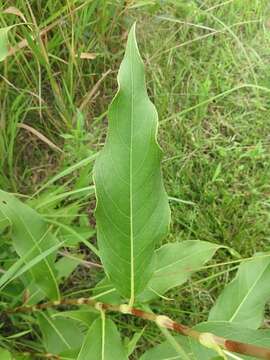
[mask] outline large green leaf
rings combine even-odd
[[[77,360],[117,360],[127,360],[127,357],[125,353],[125,350],[121,342],[121,338],[115,325],[110,319],[103,319],[99,318],[93,323],[85,337],[84,342],[78,355]]]
[[[236,323],[244,327],[255,329],[259,327],[262,323],[265,304],[270,298],[270,288],[269,284],[270,274],[270,254],[264,253],[259,253],[251,260],[245,261],[241,264],[234,280],[228,285],[225,288],[218,298],[215,306],[210,310],[209,321],[226,321]]]
[[[96,187],[97,203],[96,213],[98,236],[98,243],[103,264],[108,275],[114,285],[122,295],[133,300],[135,295],[142,291],[150,278],[153,270],[151,264],[155,246],[167,232],[170,216],[168,199],[163,185],[160,166],[162,153],[157,143],[157,113],[147,94],[143,64],[137,47],[134,24],[129,34],[125,55],[118,74],[119,89],[109,109],[109,125],[108,136],[104,147],[96,161],[94,173]]]
[[[152,300],[159,294],[161,295],[171,288],[182,285],[192,274],[194,272],[200,270],[204,263],[210,260],[220,245],[203,241],[190,240],[179,243],[166,244],[156,251],[156,265],[154,274],[143,293],[139,295],[138,300],[143,302]]]
[[[270,347],[270,330],[258,330],[246,329],[241,326],[232,323],[224,322],[205,322],[195,326],[195,329],[201,332],[209,332],[219,336],[225,337],[226,339],[230,339],[251,344],[268,348]],[[194,359],[199,360],[210,360],[214,358],[218,354],[213,350],[211,350],[201,345],[195,340],[190,340],[190,343]],[[241,355],[241,359],[252,359],[256,360],[257,358],[246,356]]]
[[[43,256],[43,253],[57,245],[58,242],[50,232],[47,225],[41,216],[32,209],[17,199],[12,195],[3,191],[0,191],[0,210],[9,220],[11,227],[11,235],[14,248],[20,257],[24,259],[25,264],[30,264],[33,259]],[[54,264],[56,253],[56,249],[54,252],[43,259],[36,264],[32,266],[29,270],[36,284],[44,293],[48,297],[52,299],[59,299],[59,293],[58,286],[56,278]]]
[[[62,318],[54,318],[44,312],[40,312],[38,315],[38,322],[42,333],[44,346],[47,352],[54,354],[60,354],[65,351],[75,350],[79,350],[82,344],[83,334],[81,330],[77,321],[72,319]]]

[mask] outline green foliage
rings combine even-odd
[[[53,314],[53,318],[65,318],[75,320],[80,322],[89,327],[90,327],[99,314],[92,309],[87,307],[79,310],[73,310],[58,312]]]
[[[48,297],[52,299],[59,299],[60,295],[56,278],[56,273],[54,265],[55,253],[48,256],[43,256],[44,252],[47,251],[57,244],[57,240],[51,232],[42,217],[26,205],[17,200],[15,197],[1,190],[0,195],[0,211],[9,221],[11,229],[11,236],[14,248],[19,256],[23,259],[23,262],[27,264],[38,256],[39,256],[45,257],[40,259],[39,263],[31,267],[30,272],[36,284],[44,293]]]
[[[270,344],[270,330],[258,330],[246,329],[241,326],[227,322],[219,322],[205,322],[197,325],[193,328],[205,333],[213,333],[219,336],[223,336],[228,339],[232,339],[243,342],[269,348]],[[174,338],[185,350],[192,360],[207,360],[222,359],[221,357],[217,357],[216,351],[208,349],[197,341],[182,336],[178,336]],[[171,343],[168,340],[147,351],[139,360],[159,360],[178,359],[182,359],[177,350],[172,347]],[[258,358],[241,355],[241,359],[251,359],[255,360]]]
[[[38,315],[38,322],[43,338],[43,343],[47,352],[54,354],[60,354],[66,351],[75,350],[75,351],[80,349],[82,342],[83,334],[79,327],[78,322],[74,320],[70,319],[60,318],[54,318],[48,314],[44,312],[40,312]]]
[[[143,354],[143,356],[139,359],[142,360],[160,360],[177,359],[181,359],[181,358],[177,350],[171,345],[170,341],[166,341],[152,348]],[[174,338],[186,351],[188,353],[190,352],[189,339],[186,338],[182,336],[178,336]]]
[[[210,310],[209,321],[226,321],[240,325],[248,328],[255,329],[261,326],[263,322],[265,305],[270,297],[269,281],[270,273],[270,255],[267,253],[259,253],[253,258],[242,263],[234,280],[228,285],[227,285],[218,298],[215,306]]]
[[[154,256],[154,263],[155,265],[153,274],[147,285],[147,288],[138,296],[137,301],[143,303],[152,301],[160,296],[164,295],[168,290],[183,284],[190,278],[193,273],[201,268],[204,264],[206,262],[212,258],[214,254],[221,246],[211,243],[200,241],[186,241],[172,244],[167,244],[156,250]],[[122,299],[108,278],[104,278],[97,286],[95,293],[100,294],[104,292],[109,292],[108,294],[101,296],[99,300],[110,303],[120,303]]]
[[[124,348],[121,342],[120,336],[116,327],[112,320],[103,318],[99,318],[93,323],[85,337],[84,342],[77,358],[77,360],[87,360],[85,359],[94,360],[98,359],[109,360],[127,360]]]
[[[204,263],[211,259],[216,251],[221,246],[214,244],[201,241],[186,241],[178,243],[167,244],[155,251],[155,268],[154,273],[147,286],[147,288],[139,297],[140,301],[144,302],[152,300],[159,295],[163,295],[170,289],[181,285],[186,282],[191,275],[202,267]]]
[[[245,3],[239,0],[232,2],[164,1],[112,2],[100,0],[63,3],[46,0],[44,8],[35,2],[31,3],[14,1],[31,24],[8,34],[5,15],[0,14],[0,62],[6,58],[8,51],[8,35],[13,43],[25,38],[29,45],[1,64],[4,70],[1,80],[0,153],[0,185],[6,190],[32,194],[27,200],[11,193],[0,192],[0,310],[24,304],[36,304],[44,300],[84,296],[117,305],[134,301],[140,309],[166,314],[189,325],[205,320],[212,303],[208,322],[196,325],[194,329],[270,348],[269,331],[262,328],[265,310],[269,313],[269,255],[267,251],[252,256],[254,252],[268,250],[269,225],[268,200],[269,164],[268,145],[268,67],[265,62],[270,44],[265,1]],[[111,315],[113,320],[84,305],[75,308],[64,306],[55,311],[40,311],[31,313],[1,314],[0,358],[22,360],[48,357],[47,351],[68,360],[125,359],[157,360],[178,359],[216,359],[222,357],[197,342],[181,337],[169,338],[164,342],[157,329],[128,316]],[[161,116],[160,142],[166,153],[162,166],[164,170],[169,199],[164,191],[160,171],[161,153],[156,141],[157,114],[147,95],[142,62],[137,47],[134,27],[129,35],[127,49],[119,74],[119,89],[109,109],[109,130],[105,146],[98,156],[97,151],[103,146],[107,104],[114,90],[116,67],[119,63],[127,30],[134,17],[138,18],[140,43],[146,62],[149,82],[147,86]],[[92,181],[93,162],[97,157],[96,170],[98,250],[95,245],[96,235],[93,216],[95,187]],[[172,229],[164,245],[158,248],[169,223],[168,198],[172,208]],[[53,152],[41,138],[43,133],[59,145],[63,152]],[[234,247],[243,258],[228,259],[226,245]],[[20,126],[28,122],[39,132],[37,139]],[[37,34],[56,20],[56,25],[39,41]],[[109,68],[113,70],[103,83],[98,80]],[[82,54],[88,51],[92,60],[84,60]],[[233,281],[231,271],[236,270],[237,274]],[[153,347],[142,355],[150,343]],[[31,25],[38,21],[38,29]]]
[[[134,302],[134,297],[144,289],[153,272],[153,265],[152,261],[155,245],[164,237],[168,230],[170,215],[167,196],[164,189],[160,171],[161,151],[156,142],[157,122],[157,112],[153,105],[148,98],[145,84],[143,64],[139,54],[135,36],[135,24],[129,34],[125,56],[120,68],[118,76],[119,89],[109,109],[109,128],[106,143],[95,163],[95,180],[97,199],[96,217],[97,221],[98,241],[101,256],[105,269],[114,285],[120,293]]]

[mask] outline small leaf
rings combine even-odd
[[[138,300],[144,302],[149,301],[157,297],[157,293],[161,295],[171,288],[182,285],[194,272],[200,270],[204,263],[210,260],[220,246],[216,244],[203,241],[190,240],[182,242],[166,244],[156,251],[156,267],[153,275],[145,291],[139,295]]]
[[[104,319],[104,321],[99,318],[93,323],[85,337],[84,342],[78,355],[77,360],[117,360],[128,360],[125,354],[125,350],[121,342],[121,338],[115,325],[110,319]]]
[[[141,360],[180,360],[182,359],[177,350],[176,350],[168,340],[152,348],[144,353],[140,359]],[[178,336],[174,338],[181,346],[185,351],[186,353],[190,353],[189,340],[189,339],[183,336]]]
[[[34,259],[43,256],[43,253],[55,246],[57,248],[58,243],[54,236],[50,232],[47,225],[41,216],[32,209],[12,195],[3,191],[0,191],[0,210],[9,220],[11,227],[11,235],[14,247],[19,256],[23,258],[26,265]],[[54,252],[43,259],[29,269],[35,282],[50,299],[59,299],[59,291],[55,273],[55,269],[54,262],[56,254],[56,249]]]
[[[144,69],[136,41],[134,25],[130,31],[125,54],[118,76],[119,89],[109,109],[109,128],[106,142],[95,163],[94,176],[96,187],[97,204],[96,213],[98,242],[101,257],[105,270],[116,289],[133,303],[134,297],[142,291],[151,277],[153,270],[152,261],[155,245],[167,234],[170,217],[168,198],[163,185],[160,166],[162,154],[157,142],[157,130],[158,116],[155,108],[149,99],[146,90]]]
[[[47,352],[54,354],[59,354],[67,350],[79,350],[82,344],[83,334],[79,327],[78,322],[74,320],[68,319],[58,318],[54,318],[43,312],[38,313],[38,321],[43,337],[44,346]]]
[[[11,28],[11,27],[0,28],[0,62],[4,60],[8,55],[8,33]]]
[[[270,254],[264,253],[259,253],[250,260],[244,261],[239,267],[239,269],[235,278],[229,285],[227,285],[218,298],[213,308],[210,310],[209,321],[226,321],[238,324],[244,327],[255,329],[259,327],[262,323],[265,304],[270,298],[270,289],[269,285],[270,273]]]
[[[226,322],[205,322],[195,326],[194,329],[195,329],[201,332],[209,332],[219,336],[225,337],[225,338],[268,348],[270,347],[270,330],[257,330],[247,329],[235,324]],[[216,355],[216,351],[207,348],[199,344],[198,341],[190,339],[190,343],[191,347],[195,360],[212,360]],[[256,360],[258,358],[249,357],[241,355],[241,359],[252,359]]]

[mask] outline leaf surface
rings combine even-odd
[[[156,139],[158,118],[156,110],[148,97],[145,82],[144,67],[138,49],[135,36],[135,26],[133,26],[129,34],[125,55],[119,71],[118,77],[119,89],[108,111],[109,123],[108,136],[104,147],[95,162],[94,176],[96,188],[97,204],[96,212],[98,239],[98,243],[103,264],[106,272],[114,285],[124,297],[128,297],[133,301],[135,296],[144,289],[153,272],[152,261],[155,246],[167,233],[170,216],[168,198],[163,185],[160,166],[162,154]]]
[[[255,329],[261,325],[263,321],[264,308],[266,303],[270,298],[270,288],[269,284],[270,274],[270,254],[264,253],[259,253],[251,259],[253,260],[244,261],[240,266],[236,276],[232,282],[226,286],[218,298],[215,305],[211,310],[209,316],[209,321],[226,321],[238,324],[244,327]]]
[[[125,350],[121,342],[121,339],[118,331],[114,323],[109,319],[103,319],[99,318],[93,323],[85,337],[84,342],[78,355],[77,360],[117,360],[127,360],[127,356],[125,354]]]
[[[83,335],[76,320],[61,318],[54,318],[43,312],[38,313],[38,321],[43,337],[43,341],[47,352],[54,354],[59,354],[65,351],[78,350],[80,349],[82,343]]]
[[[5,349],[1,348],[0,349],[0,359],[3,360],[12,360],[12,357],[9,351]]]
[[[47,225],[41,216],[32,209],[12,195],[3,191],[0,191],[0,210],[9,221],[11,228],[11,235],[14,247],[18,255],[24,259],[25,264],[31,264],[31,261],[37,258],[42,258],[39,262],[31,267],[29,270],[36,283],[46,296],[52,299],[59,299],[59,292],[55,272],[54,262],[58,243],[55,237],[50,233]],[[43,259],[43,254],[47,251],[54,247],[56,248],[54,252]]]
[[[51,317],[56,318],[67,318],[78,321],[89,327],[99,315],[97,311],[95,312],[92,308],[88,307],[84,307],[86,308],[75,310],[62,311],[56,313]]]
[[[189,240],[183,242],[167,244],[155,251],[156,257],[156,265],[154,273],[151,279],[143,293],[139,295],[138,300],[143,302],[152,300],[157,297],[157,294],[163,295],[168,290],[174,287],[182,285],[194,272],[199,270],[203,266],[205,262],[209,261],[220,246],[216,244],[208,242],[196,240]]]
[[[140,359],[141,360],[182,360],[182,358],[177,351],[168,340],[164,342],[153,347],[144,353]],[[182,336],[178,336],[174,338],[176,339],[175,340],[180,343],[182,348],[190,355],[191,350],[189,344],[189,339],[186,337]]]

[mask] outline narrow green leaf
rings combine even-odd
[[[79,327],[79,325],[77,321],[71,319],[59,318],[54,318],[50,316],[44,312],[40,312],[38,315],[38,320],[39,326],[41,330],[43,338],[44,346],[47,352],[54,354],[59,354],[67,350],[79,350],[82,344],[83,334]]]
[[[208,242],[195,240],[189,240],[184,242],[167,244],[163,246],[155,252],[156,256],[156,267],[153,276],[148,284],[147,289],[145,289],[143,293],[139,295],[138,300],[143,302],[152,300],[157,297],[157,293],[161,295],[171,288],[182,285],[194,272],[199,270],[204,264],[206,262],[210,260],[220,246],[216,244]]]
[[[12,195],[3,191],[0,191],[0,210],[9,220],[11,227],[11,235],[14,247],[18,255],[24,258],[25,264],[29,263],[34,259],[38,257],[42,257],[44,252],[54,247],[57,247],[58,242],[49,231],[48,227],[42,217],[32,209],[17,199]],[[54,262],[56,254],[56,251],[49,255],[31,267],[29,271],[32,275],[36,283],[49,298],[54,299],[59,299],[59,294],[58,285],[56,280]]]
[[[125,345],[127,356],[130,356],[135,351],[137,344],[141,338],[145,330],[145,326],[140,332],[135,332],[132,337]]]
[[[120,336],[116,327],[114,323],[109,319],[105,319],[103,320],[99,318],[93,323],[85,337],[84,342],[77,358],[77,360],[117,360],[127,360],[127,356],[125,354],[125,350],[121,342]]]
[[[4,60],[7,57],[8,53],[8,33],[11,27],[0,28],[0,62]]]
[[[141,360],[180,360],[184,359],[181,356],[168,340],[152,348],[144,353],[140,359]],[[174,338],[188,354],[192,351],[191,350],[189,346],[189,339],[185,337],[181,336],[178,336]]]
[[[58,226],[63,229],[68,233],[72,235],[73,237],[78,239],[78,241],[80,241],[85,245],[99,257],[99,252],[93,244],[91,243],[83,236],[75,230],[74,230],[73,226],[69,226],[57,221],[50,219],[49,221],[50,223]]]
[[[53,196],[51,196],[44,201],[36,205],[36,209],[39,210],[40,208],[47,207],[50,205],[55,203],[55,205],[56,205],[66,198],[76,194],[80,194],[82,196],[88,197],[93,194],[94,194],[94,186],[89,186],[82,188],[64,192]]]
[[[163,327],[159,327],[163,335],[166,339],[176,351],[179,356],[184,360],[191,360],[190,356],[189,355],[187,351],[186,353],[186,349],[183,348],[180,342],[178,342],[172,334],[167,328]]]
[[[86,166],[95,160],[97,156],[97,154],[93,154],[95,155],[90,155],[90,156],[82,160],[77,163],[66,168],[61,172],[57,174],[53,177],[40,188],[33,196],[34,197],[35,196],[46,188],[47,188],[57,181],[69,175],[79,169]]]
[[[241,264],[234,280],[228,285],[225,288],[218,298],[216,303],[210,312],[209,321],[226,321],[235,323],[247,328],[256,329],[262,324],[265,304],[270,298],[270,289],[269,285],[270,273],[270,254],[264,253],[259,253],[251,260],[246,261]]]
[[[94,236],[96,232],[95,230],[90,228],[90,226],[80,226],[72,225],[72,230],[76,232],[81,237],[79,238],[77,237],[72,233],[65,228],[61,228],[59,232],[58,238],[64,241],[65,242],[65,246],[70,247],[79,245],[80,239],[81,238],[84,238],[85,241]]]
[[[226,339],[230,339],[251,344],[268,348],[270,347],[270,330],[257,330],[247,329],[235,324],[226,322],[205,322],[194,326],[195,329],[201,332],[209,332],[219,336],[225,337]],[[201,345],[195,340],[190,340],[191,349],[195,360],[212,360],[218,354],[213,350],[208,349]],[[241,355],[241,359],[252,359],[256,360],[257,358],[246,356]]]
[[[0,279],[0,290],[2,290],[8,284],[12,281],[13,281],[17,278],[20,277],[30,270],[32,270],[36,264],[38,264],[44,260],[48,256],[56,251],[62,244],[60,243],[55,245],[51,248],[46,250],[30,260],[30,261],[26,263],[22,266],[22,265],[25,261],[24,259],[28,257],[29,252],[23,257],[14,263],[4,274]],[[36,287],[38,287],[39,282],[35,282]]]
[[[135,296],[143,290],[150,278],[153,271],[152,260],[155,246],[167,233],[170,215],[167,195],[163,185],[160,166],[162,153],[157,143],[157,113],[147,94],[143,64],[137,47],[134,24],[129,34],[125,55],[118,74],[119,89],[108,111],[109,123],[108,136],[104,147],[96,160],[94,172],[97,200],[96,214],[98,235],[98,243],[105,270],[114,285],[123,296],[130,298],[132,303]]]

